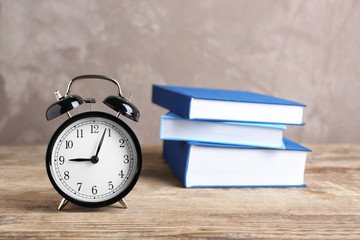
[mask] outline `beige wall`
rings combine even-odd
[[[52,133],[66,117],[47,122],[45,118],[46,108],[55,101],[53,91],[58,88],[63,94],[70,79],[80,74],[95,73],[109,75],[119,80],[125,93],[132,92],[132,100],[141,110],[140,122],[132,125],[143,144],[161,144],[158,138],[159,118],[167,111],[151,103],[151,84],[162,84],[247,90],[286,98],[307,104],[304,117],[306,127],[289,127],[285,135],[294,140],[306,143],[360,143],[360,1],[303,1],[249,1],[230,0],[132,1],[95,1],[1,0],[0,25],[0,144],[47,143]],[[92,84],[80,83],[73,88],[73,92],[85,97],[95,96],[99,99],[98,109],[106,110],[101,102],[103,98],[115,92],[112,85],[88,82]],[[87,110],[87,105],[79,110]]]

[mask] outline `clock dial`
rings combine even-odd
[[[141,153],[139,144],[134,134],[128,126],[116,117],[105,113],[97,112],[86,113],[80,114],[66,121],[58,130],[54,135],[50,143],[47,156],[48,165],[48,173],[53,184],[60,194],[69,200],[81,205],[92,206],[108,205],[119,200],[127,194],[135,184],[139,175],[141,166]]]

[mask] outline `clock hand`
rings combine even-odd
[[[103,143],[104,138],[106,131],[106,129],[105,129],[103,134],[98,145],[97,149],[96,154],[89,159],[90,158],[81,158],[69,159],[69,161],[83,162],[88,161],[92,162],[94,164],[98,163],[99,160],[98,155],[101,147]]]
[[[101,147],[103,142],[106,131],[106,129],[104,129],[104,131],[99,143],[97,149],[96,154],[93,156],[97,158]]]
[[[69,161],[82,162],[91,162],[95,164],[99,161],[99,158],[95,156],[91,157],[90,159],[88,158],[81,158],[69,159]]]
[[[69,159],[69,161],[83,162],[84,161],[91,161],[91,159],[87,158],[77,158],[73,159]]]

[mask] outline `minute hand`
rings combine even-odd
[[[95,156],[96,157],[98,157],[99,152],[103,142],[106,131],[106,130],[105,128],[103,134],[101,138],[98,146],[97,149]]]

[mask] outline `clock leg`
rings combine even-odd
[[[125,198],[123,198],[118,202],[121,204],[123,208],[127,209],[128,207],[127,202],[126,204]]]
[[[58,207],[59,212],[60,210],[64,210],[62,209],[67,205],[68,201],[69,200],[67,200],[64,198],[63,198],[60,203]]]

